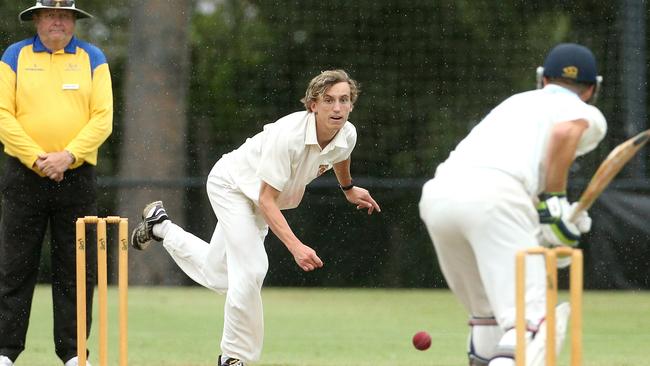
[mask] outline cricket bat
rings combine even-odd
[[[576,219],[579,213],[590,208],[594,202],[601,194],[611,181],[634,155],[637,151],[643,147],[650,138],[650,129],[644,131],[629,139],[614,148],[600,165],[581,196],[575,209],[570,218],[572,222]]]

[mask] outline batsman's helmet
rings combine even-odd
[[[587,47],[573,43],[561,43],[554,47],[547,55],[543,65],[537,68],[537,88],[541,88],[543,77],[554,78],[561,78],[574,81],[578,83],[589,84],[595,85],[594,94],[589,102],[593,104],[596,102],[601,86],[603,79],[597,72],[596,60],[593,54]]]
[[[593,54],[587,47],[573,43],[563,43],[554,47],[548,54],[543,65],[544,69],[543,76],[554,78],[562,78],[572,80],[581,83],[592,84],[596,84],[598,76],[595,58]]]

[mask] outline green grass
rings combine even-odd
[[[467,331],[466,316],[450,292],[441,290],[307,289],[270,289],[263,290],[266,324],[265,345],[262,360],[254,366],[264,366],[425,365],[433,366],[466,365],[465,346]],[[129,294],[129,364],[133,366],[214,366],[219,350],[224,298],[200,287],[131,287]],[[650,292],[586,292],[584,300],[584,366],[636,366],[648,363],[647,346],[650,342]],[[37,287],[31,318],[26,350],[17,361],[18,366],[59,365],[53,349],[50,289],[46,286]],[[109,351],[110,365],[117,365],[117,290],[111,287],[109,306],[110,338]],[[411,336],[418,330],[428,330],[433,338],[432,347],[424,352],[415,350],[410,343]],[[97,366],[96,325],[88,345],[91,349],[91,362]],[[568,353],[565,346],[561,359],[567,366]]]

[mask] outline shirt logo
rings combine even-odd
[[[77,71],[79,70],[79,66],[80,65],[76,64],[69,63],[65,65],[64,71]]]
[[[324,165],[320,165],[319,167],[317,176],[320,176],[327,171],[330,167],[329,165],[323,164]]]
[[[576,66],[568,66],[564,68],[563,69],[562,77],[572,79],[577,79],[578,74],[579,70]]]
[[[32,66],[26,66],[25,69],[27,71],[44,71],[44,68],[43,68],[37,64],[33,64]]]

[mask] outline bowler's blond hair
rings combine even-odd
[[[349,76],[344,70],[339,69],[337,70],[327,70],[322,72],[311,80],[306,91],[305,97],[300,100],[304,105],[307,111],[311,111],[310,107],[311,103],[316,101],[332,86],[340,82],[347,82],[350,88],[350,95],[352,106],[355,103],[360,92],[359,86],[357,82],[351,78]]]

